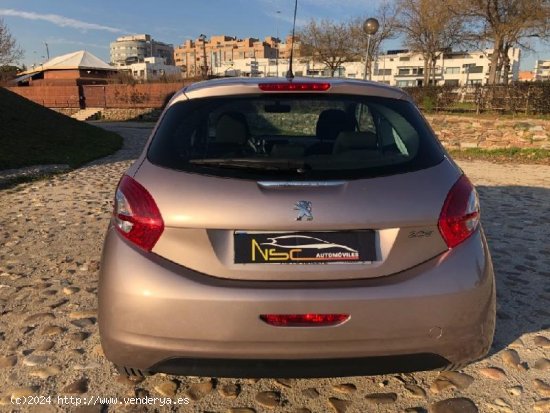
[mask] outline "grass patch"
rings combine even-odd
[[[514,114],[510,113],[501,113],[494,111],[484,111],[478,114],[473,111],[462,109],[454,110],[450,108],[446,109],[439,108],[438,110],[427,114],[430,115],[449,115],[469,118],[477,120],[479,118],[486,120],[488,119],[493,120],[493,119],[504,120],[550,120],[550,114],[532,114],[518,113]]]
[[[57,164],[66,164],[74,168],[96,159],[106,156],[121,148],[122,144],[122,139],[119,135],[73,119],[34,103],[0,87],[0,170],[19,168],[34,165]]]
[[[522,148],[483,149],[481,148],[470,148],[462,150],[450,150],[449,152],[454,159],[477,160],[475,159],[497,162],[522,163],[527,164],[541,164],[550,165],[550,150],[546,149]]]

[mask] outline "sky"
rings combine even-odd
[[[109,63],[109,44],[121,35],[149,33],[153,39],[178,46],[188,39],[196,39],[201,33],[207,36],[224,34],[241,38],[249,37],[262,38],[279,33],[281,38],[290,33],[294,0],[178,0],[143,1],[131,0],[46,0],[0,0],[0,16],[25,53],[24,63],[28,66],[45,62],[47,54],[45,43],[48,44],[50,57],[84,49]],[[343,21],[356,17],[366,18],[372,16],[381,0],[299,0],[297,24],[303,24],[313,18],[326,18],[338,21]],[[536,52],[522,52],[521,70],[532,70],[536,59],[550,59],[550,45],[537,43],[533,45]],[[402,48],[401,40],[395,39],[382,44],[382,50]]]

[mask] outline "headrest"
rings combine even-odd
[[[355,128],[355,123],[352,117],[349,116],[345,111],[338,109],[328,109],[321,112],[318,119],[316,127],[316,134],[319,139],[324,140],[334,141],[340,132],[345,131],[353,131]]]
[[[371,132],[341,132],[338,136],[335,143],[333,151],[335,153],[339,153],[352,150],[377,150],[377,135]]]
[[[242,113],[234,112],[228,112],[221,115],[220,116],[216,125],[216,132],[215,143],[224,143],[243,144],[249,139],[249,131],[247,122],[245,117]]]

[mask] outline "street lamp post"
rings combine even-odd
[[[199,39],[203,40],[202,41],[203,52],[203,56],[204,64],[202,73],[203,77],[203,79],[206,79],[208,75],[208,69],[206,53],[206,35],[202,34],[200,34]]]
[[[377,19],[373,18],[368,18],[363,25],[363,29],[367,36],[367,45],[366,58],[365,67],[364,80],[367,80],[367,70],[368,72],[368,79],[371,79],[370,56],[370,46],[371,36],[377,33],[379,27],[379,23]]]
[[[279,19],[281,12],[282,11],[277,11],[277,17],[276,34],[277,38],[276,49],[276,77],[280,76],[279,75],[279,49],[280,45],[279,34]]]

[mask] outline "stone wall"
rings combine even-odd
[[[102,109],[99,118],[106,121],[126,121],[130,120],[151,121],[157,121],[161,113],[161,109],[149,108],[109,108],[107,109]]]
[[[57,112],[67,116],[71,116],[76,113],[80,111],[80,109],[78,108],[49,108]]]
[[[445,147],[452,149],[480,148],[489,149],[518,147],[519,148],[537,148],[550,149],[550,120],[538,119],[513,119],[507,118],[501,119],[497,116],[489,118],[481,117],[438,114],[425,115],[432,127]]]

